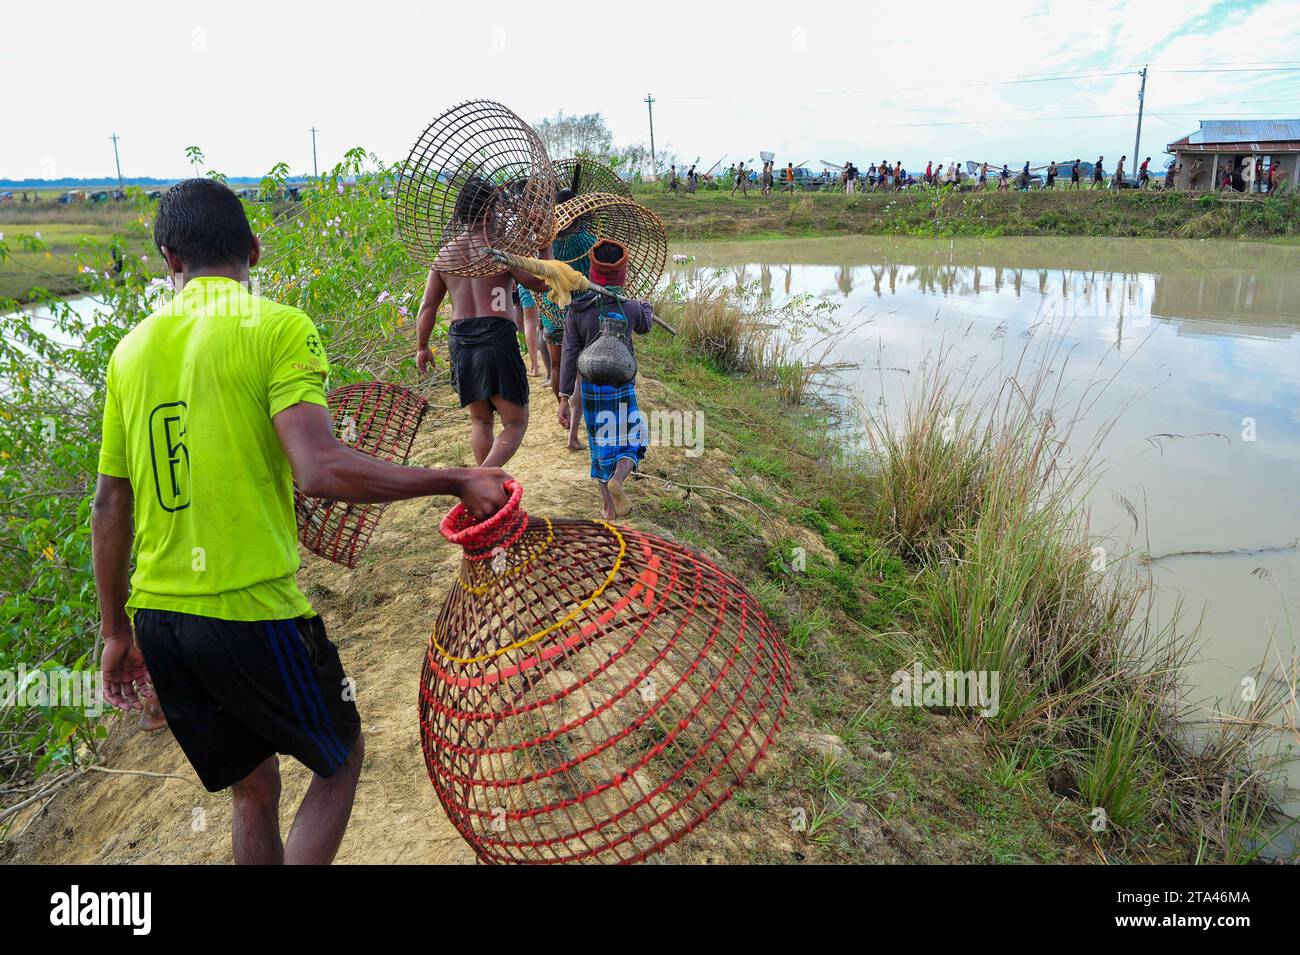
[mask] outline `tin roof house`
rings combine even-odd
[[[1272,181],[1277,190],[1292,190],[1300,172],[1300,119],[1278,120],[1202,120],[1199,129],[1168,145],[1167,152],[1173,154],[1177,173],[1172,185],[1177,188],[1202,191],[1229,188],[1239,192],[1265,192]]]

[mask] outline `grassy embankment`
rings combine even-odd
[[[793,804],[808,808],[808,831],[797,839],[810,858],[919,861],[1238,860],[1251,856],[1265,820],[1262,780],[1248,764],[1249,723],[1195,754],[1185,745],[1174,678],[1184,643],[1170,632],[1136,634],[1127,625],[1141,614],[1140,592],[1091,570],[1081,516],[1072,505],[1074,482],[1058,457],[1062,436],[1032,380],[1019,383],[1032,400],[978,409],[960,403],[969,390],[938,372],[923,382],[894,422],[868,422],[877,447],[867,460],[846,459],[835,448],[830,411],[809,400],[816,367],[795,361],[766,330],[765,316],[747,314],[719,290],[699,289],[689,301],[664,302],[663,310],[682,332],[677,339],[651,335],[640,350],[647,403],[705,412],[707,452],[696,463],[670,452],[651,454],[635,518],[707,549],[749,586],[783,629],[797,664],[797,690],[777,765],[776,794],[762,789],[736,803],[767,802],[770,816]],[[933,669],[999,672],[998,713],[979,716],[980,705],[894,705],[895,674],[917,662]],[[849,205],[843,197],[804,198]]]
[[[831,412],[805,400],[814,369],[774,357],[760,324],[731,305],[723,293],[708,291],[666,308],[683,333],[674,341],[655,336],[643,350],[642,371],[664,384],[670,399],[702,408],[708,418],[708,443],[725,453],[731,475],[725,490],[753,501],[752,508],[719,507],[667,487],[654,493],[649,518],[695,544],[720,550],[786,631],[801,674],[795,721],[808,752],[788,784],[818,797],[825,843],[855,855],[864,822],[896,846],[916,835],[917,859],[1247,861],[1276,824],[1269,816],[1266,777],[1252,760],[1258,718],[1281,700],[1258,700],[1244,723],[1210,730],[1203,748],[1188,747],[1178,683],[1190,640],[1183,626],[1145,627],[1144,591],[1137,584],[1097,570],[1076,499],[1089,470],[1063,460],[1064,427],[1043,376],[1008,383],[978,408],[962,403],[974,385],[935,368],[891,419],[866,421],[874,450],[865,460],[846,459],[833,445]],[[979,706],[897,706],[898,672],[919,663],[928,670],[999,673],[998,712],[985,716]],[[809,532],[816,540],[801,571],[791,557]],[[782,520],[801,533],[773,543]]]
[[[1087,191],[946,193],[928,190],[850,196],[823,192],[761,197],[753,189],[748,197],[731,196],[725,190],[705,190],[694,195],[669,195],[660,185],[636,188],[637,197],[663,219],[673,240],[842,235],[886,235],[991,237],[1017,235],[1267,239],[1293,241],[1300,235],[1300,197],[1225,197],[1184,193]],[[15,204],[0,209],[0,231],[10,249],[11,262],[0,262],[0,296],[25,301],[36,285],[67,293],[78,289],[76,274],[57,271],[69,257],[25,252],[14,240],[21,234],[39,231],[69,250],[82,241],[106,243],[129,212],[122,203],[68,205],[43,202],[31,205]],[[140,246],[129,251],[146,253],[152,250]]]
[[[113,238],[124,234],[126,221],[138,217],[138,212],[127,203],[61,205],[43,201],[30,204],[15,203],[0,208],[0,243],[7,247],[7,260],[0,260],[0,299],[9,298],[22,302],[28,301],[34,288],[42,288],[60,295],[72,294],[85,288],[74,263],[74,253],[80,250],[108,249]],[[153,251],[137,239],[123,241],[125,251],[130,254],[146,254]],[[23,248],[23,236],[39,237],[48,248],[37,252]]]
[[[720,190],[706,190],[693,195],[667,193],[662,187],[645,187],[637,190],[637,198],[662,217],[674,239],[874,234],[955,237],[985,237],[1023,235],[1271,239],[1300,236],[1300,197],[1226,197],[1175,192],[1050,191],[961,193],[919,189],[902,192],[848,196],[832,193],[775,194],[765,199],[752,189],[747,198]]]

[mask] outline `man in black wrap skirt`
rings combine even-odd
[[[446,244],[430,272],[417,318],[417,368],[423,376],[434,361],[429,342],[443,298],[450,294],[454,311],[448,330],[448,351],[452,383],[463,407],[469,407],[472,427],[471,444],[476,463],[483,467],[500,467],[509,461],[522,442],[528,423],[529,382],[516,337],[512,292],[516,281],[533,291],[545,291],[545,283],[526,273],[504,270],[493,275],[472,277],[453,274],[457,260],[477,260],[488,243],[484,225],[496,188],[483,180],[471,179],[461,188],[454,214],[466,230]],[[501,432],[494,434],[496,416],[501,417]]]

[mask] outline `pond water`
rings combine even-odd
[[[1262,661],[1292,653],[1300,620],[1300,278],[1300,247],[1209,241],[1029,238],[942,240],[844,238],[683,244],[672,251],[694,257],[672,269],[678,279],[718,275],[726,282],[758,282],[774,303],[808,292],[836,303],[836,320],[844,327],[837,356],[857,366],[837,374],[836,389],[869,404],[899,400],[922,357],[948,348],[959,363],[1011,363],[1035,336],[1060,335],[1060,354],[1069,353],[1070,372],[1061,377],[1067,399],[1092,380],[1114,379],[1077,434],[1085,444],[1108,417],[1123,411],[1099,447],[1100,476],[1091,495],[1092,529],[1111,553],[1147,553],[1162,615],[1181,599],[1189,626],[1202,614],[1199,652],[1189,676],[1195,702],[1206,710],[1235,693]]]

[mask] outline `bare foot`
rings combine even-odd
[[[571,451],[577,451],[586,450],[585,445],[578,441],[571,438],[567,445],[567,449]]]
[[[613,504],[615,516],[620,517],[626,516],[632,508],[632,504],[619,481],[611,481],[608,485],[608,495]]]
[[[156,698],[147,701],[141,712],[139,725],[141,730],[148,732],[157,732],[167,727],[167,720]]]

